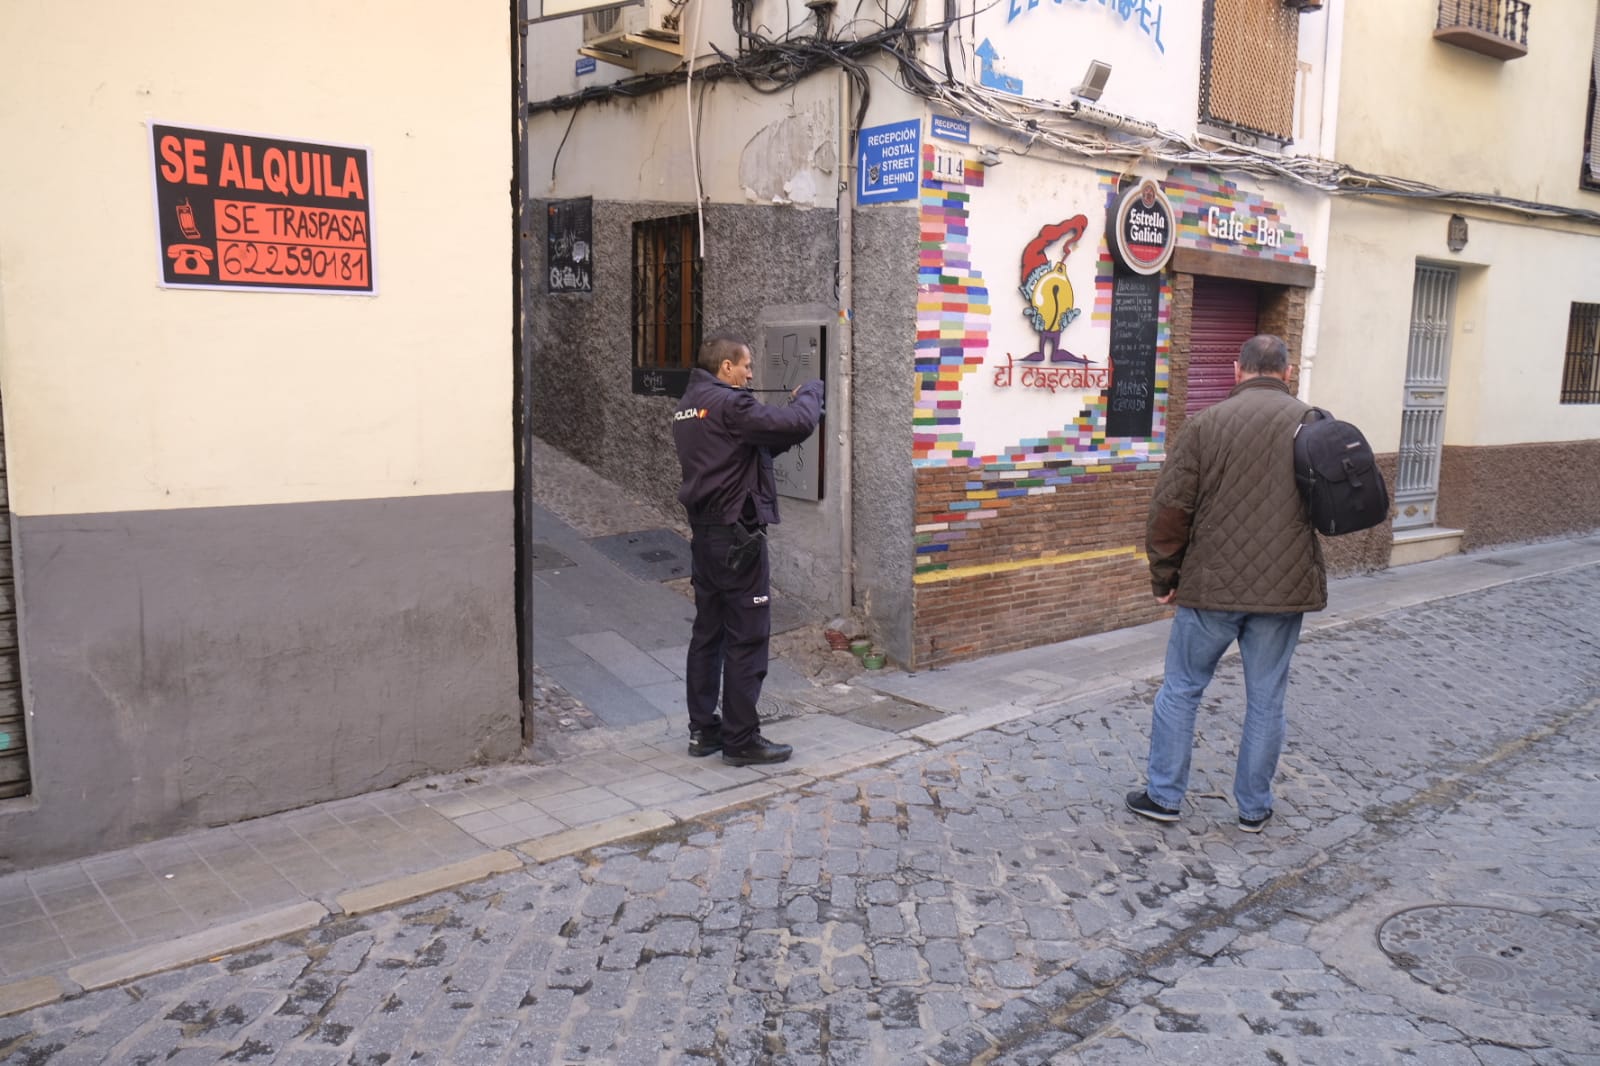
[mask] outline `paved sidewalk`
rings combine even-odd
[[[1159,674],[1167,624],[1159,623],[920,673],[884,672],[816,690],[812,712],[769,725],[765,732],[798,748],[795,760],[774,768],[735,768],[685,755],[682,722],[661,719],[622,729],[596,729],[570,741],[568,756],[555,765],[510,764],[428,779],[355,798],[164,840],[87,859],[0,877],[0,1015],[222,954],[324,923],[332,916],[366,913],[509,869],[543,863],[596,846],[793,791],[1100,694],[1116,697]],[[1309,627],[1314,632],[1501,585],[1600,565],[1600,536],[1467,555],[1333,582],[1331,608]],[[898,716],[912,723],[900,729],[872,725]]]

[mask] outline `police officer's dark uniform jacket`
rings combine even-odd
[[[739,750],[754,738],[758,724],[756,705],[767,668],[770,629],[769,574],[764,527],[779,520],[772,456],[805,440],[820,422],[824,388],[819,380],[802,385],[789,405],[765,405],[750,391],[733,387],[703,369],[695,368],[673,419],[673,433],[683,479],[678,497],[686,510],[693,533],[692,552],[696,616],[688,660],[688,703],[692,731],[715,729],[719,679],[722,699],[721,737],[725,750]]]

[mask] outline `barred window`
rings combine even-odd
[[[1203,27],[1199,118],[1202,123],[1262,135],[1286,143],[1292,139],[1297,65],[1299,13],[1279,0],[1205,0]]]
[[[1564,404],[1600,404],[1600,304],[1575,303],[1571,305],[1567,346],[1560,402]]]
[[[632,297],[634,391],[654,393],[671,391],[681,395],[681,382],[692,367],[701,341],[701,265],[697,218],[694,213],[635,222],[633,226]]]
[[[1581,188],[1600,190],[1600,11],[1597,11],[1592,58],[1590,69],[1588,100],[1584,137],[1584,163],[1580,179]]]

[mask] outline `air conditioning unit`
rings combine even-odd
[[[654,49],[682,56],[681,31],[687,0],[644,0],[639,3],[589,10],[582,15],[582,53],[611,62],[633,67],[632,57],[639,49]]]

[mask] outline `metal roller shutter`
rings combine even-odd
[[[0,799],[24,796],[31,791],[19,673],[10,516],[7,490],[3,435],[0,438]]]
[[[1243,343],[1258,332],[1259,288],[1252,283],[1197,275],[1195,282],[1192,307],[1186,415],[1192,415],[1226,398],[1235,383],[1233,366]]]

